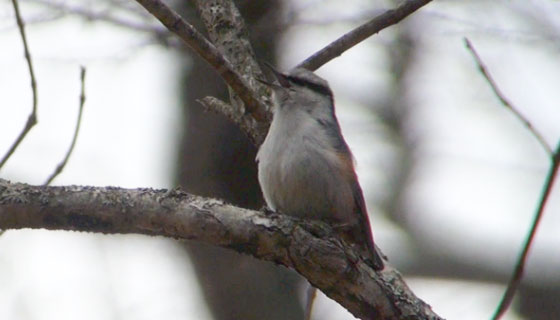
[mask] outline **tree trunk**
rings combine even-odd
[[[257,209],[264,204],[258,183],[255,159],[256,149],[240,131],[237,126],[221,115],[205,111],[196,100],[206,96],[216,96],[228,101],[227,89],[215,71],[198,57],[194,57],[188,63],[182,80],[185,127],[178,155],[177,175],[179,184],[187,191],[195,194],[219,198],[242,207]],[[302,278],[286,269],[223,249],[198,243],[186,245],[209,307],[215,319],[299,319],[304,316],[299,297],[298,286]],[[257,56],[263,60],[273,64],[277,32],[271,31],[277,26],[280,10],[280,1],[267,1],[251,2],[239,1],[237,4],[248,26]],[[204,30],[200,23],[199,30]]]

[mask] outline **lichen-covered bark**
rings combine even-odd
[[[381,272],[375,272],[356,255],[351,248],[336,238],[328,225],[320,222],[301,221],[284,215],[266,215],[260,212],[239,208],[216,200],[191,195],[178,190],[128,189],[109,187],[82,187],[78,186],[56,187],[33,186],[0,180],[0,229],[42,228],[46,229],[109,233],[135,233],[196,240],[230,249],[294,269],[327,295],[341,304],[357,317],[364,319],[440,319],[425,303],[413,295],[396,271],[389,267]]]
[[[231,93],[206,65],[202,60],[191,59],[185,71],[183,86],[185,110],[185,130],[178,154],[178,167],[177,183],[191,193],[224,199],[242,208],[262,208],[263,202],[258,184],[255,158],[257,145],[265,138],[267,123],[256,123],[249,114],[243,112],[244,106]],[[299,292],[304,280],[296,272],[244,255],[240,255],[233,251],[199,243],[185,243],[206,302],[215,320],[243,319],[248,320],[268,320],[303,319],[303,312]],[[216,18],[224,21],[237,20],[237,23],[222,23],[229,29],[220,31],[232,41],[235,34],[244,45],[231,44],[231,48],[227,49],[223,41],[216,41],[215,46],[234,66],[239,74],[243,74],[250,86],[262,84],[252,82],[256,76],[250,74],[258,71],[249,42],[253,42],[255,52],[259,59],[273,63],[276,50],[277,33],[266,31],[276,29],[281,20],[280,15],[283,2],[279,0],[238,2],[243,19],[237,10],[216,10],[216,15],[234,15],[238,18]],[[202,112],[199,104],[193,99],[207,96],[203,100],[211,112]],[[193,17],[192,22],[201,30],[206,29],[204,23]],[[201,17],[200,11],[195,15],[191,10],[183,15]],[[217,37],[209,38],[214,41]]]
[[[250,130],[249,138],[258,146],[264,141],[271,118],[271,90],[256,79],[266,79],[257,63],[256,56],[250,43],[246,24],[239,11],[231,0],[197,0],[196,3],[202,20],[207,30],[210,39],[216,47],[233,65],[237,73],[241,75],[267,108],[267,121],[257,121],[246,112],[243,103],[236,93],[230,88],[230,104],[222,104],[218,103],[210,97],[206,97],[203,101],[221,112],[240,125],[244,131]]]
[[[266,122],[268,117],[267,109],[262,103],[260,99],[250,87],[244,78],[239,75],[229,61],[221,54],[217,50],[213,44],[211,43],[190,24],[181,18],[176,12],[172,10],[164,3],[160,1],[148,0],[136,0],[140,4],[170,30],[178,36],[194,51],[213,67],[214,70],[219,73],[226,83],[233,88],[240,98],[244,101],[246,110],[259,122]]]

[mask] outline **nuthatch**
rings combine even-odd
[[[355,172],[352,154],[342,135],[335,112],[333,94],[327,82],[312,72],[298,67],[287,75],[272,70],[279,84],[270,84],[274,94],[274,115],[269,131],[257,154],[259,182],[266,202],[269,208],[287,215],[329,222],[341,237],[358,248],[360,253],[369,266],[377,270],[383,269],[384,263],[375,247],[363,194]]]

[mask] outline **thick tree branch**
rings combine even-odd
[[[374,34],[379,32],[385,28],[398,23],[411,14],[423,6],[432,1],[430,0],[408,0],[396,8],[385,12],[339,38],[311,56],[297,66],[303,68],[314,71],[331,60],[339,56],[346,51]]]
[[[330,227],[320,222],[306,222],[282,215],[269,215],[232,206],[216,200],[190,195],[178,190],[126,189],[110,187],[82,187],[78,186],[58,187],[32,186],[0,180],[0,229],[41,228],[55,230],[70,230],[106,233],[135,233],[196,240],[227,248],[294,269],[327,295],[341,304],[357,317],[364,319],[442,319],[433,313],[430,307],[412,293],[403,281],[399,273],[390,267],[381,272],[374,272],[345,244],[333,237]]]
[[[231,63],[217,50],[215,46],[211,43],[191,25],[184,20],[174,11],[161,1],[157,0],[136,0],[140,4],[170,30],[178,36],[217,71],[228,85],[236,92],[243,101],[248,112],[258,121],[266,121],[268,115],[266,111],[266,107],[262,104],[245,79],[238,74]]]
[[[231,62],[237,72],[246,80],[250,87],[264,103],[267,108],[267,121],[254,122],[245,111],[245,109],[236,92],[230,89],[230,105],[226,104],[221,105],[217,110],[222,112],[240,126],[257,146],[261,144],[267,133],[271,114],[270,109],[271,103],[271,90],[256,79],[266,79],[257,62],[256,57],[250,42],[245,22],[232,0],[216,0],[212,1],[199,0],[195,2],[208,33],[210,39],[221,53]],[[214,105],[209,101],[215,101],[211,96],[202,99],[208,107]]]

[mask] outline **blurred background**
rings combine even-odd
[[[532,220],[550,160],[523,124],[497,100],[465,47],[463,37],[469,37],[503,92],[554,148],[560,137],[560,1],[512,0],[440,1],[427,5],[405,21],[382,31],[316,71],[329,81],[334,92],[339,120],[346,138],[355,155],[359,177],[365,194],[376,241],[416,294],[434,307],[435,312],[448,319],[489,319],[498,304]],[[255,148],[225,117],[204,110],[195,100],[211,94],[226,99],[227,90],[215,72],[172,36],[133,1],[115,0],[98,1],[20,0],[38,85],[38,123],[0,173],[0,178],[41,185],[63,157],[71,141],[77,115],[80,89],[79,66],[86,66],[86,102],[77,145],[66,169],[52,184],[168,188],[181,185],[189,193],[220,198],[243,207],[260,208],[263,204],[256,177]],[[16,230],[0,235],[0,319],[301,319],[307,283],[289,270],[215,247],[139,235],[104,235],[36,230]],[[354,27],[397,4],[391,1],[280,1],[241,1],[236,1],[248,25],[258,59],[287,70]],[[554,189],[529,257],[525,277],[507,319],[560,319],[560,193]],[[0,155],[8,149],[24,125],[32,105],[29,76],[11,2],[0,2]],[[330,299],[319,295],[313,319],[353,319],[351,315]],[[191,2],[173,1],[173,5],[190,22],[203,30]]]

